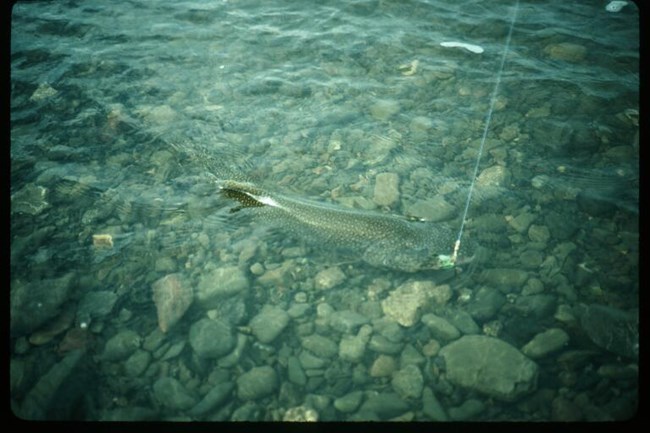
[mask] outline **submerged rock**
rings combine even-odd
[[[538,369],[537,365],[518,350],[504,341],[492,337],[476,335],[468,335],[447,345],[441,349],[440,356],[445,360],[447,379],[457,385],[478,391],[501,400],[511,401],[522,395],[532,391],[536,388]]]
[[[180,274],[170,274],[153,283],[153,298],[156,306],[159,326],[163,332],[167,332],[183,315],[192,303],[193,297],[192,288],[181,279]]]

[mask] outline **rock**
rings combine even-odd
[[[540,319],[554,314],[557,304],[556,297],[550,294],[545,294],[536,294],[525,296],[519,296],[516,300],[514,306],[516,311],[522,316],[529,316],[533,318]]]
[[[196,301],[203,309],[211,309],[216,308],[223,299],[245,292],[249,287],[249,283],[248,279],[242,270],[235,266],[230,266],[215,269],[202,275],[197,286]]]
[[[52,341],[55,337],[68,329],[73,324],[75,313],[73,307],[68,307],[54,319],[48,322],[37,331],[31,334],[28,341],[33,345],[42,345]]]
[[[545,226],[532,224],[528,230],[528,235],[529,239],[533,242],[538,242],[542,244],[546,244],[550,238],[550,233],[549,229]]]
[[[424,364],[426,360],[424,356],[411,344],[407,344],[401,354],[399,363],[401,368],[403,368],[409,365],[413,365],[420,366]]]
[[[16,415],[22,419],[31,420],[44,420],[48,418],[48,409],[50,409],[53,399],[57,397],[57,392],[64,382],[69,379],[79,363],[83,359],[84,351],[79,350],[68,353],[64,358],[54,365],[42,376],[38,380],[33,387],[25,396],[20,407],[16,409]]]
[[[476,186],[480,188],[483,187],[489,187],[493,186],[500,187],[506,187],[509,185],[511,176],[507,168],[499,165],[496,165],[491,167],[484,169],[478,176],[476,180]]]
[[[386,377],[391,376],[397,367],[397,363],[393,357],[385,355],[379,355],[375,360],[372,365],[369,372],[371,377]]]
[[[300,353],[298,357],[300,364],[303,368],[307,370],[314,369],[320,369],[324,367],[327,363],[327,361],[312,354],[308,351],[305,350]]]
[[[493,268],[484,270],[481,276],[485,283],[507,293],[514,292],[512,291],[519,292],[528,278],[528,273],[525,271],[517,269],[501,268]]]
[[[228,381],[216,385],[204,396],[202,400],[188,411],[188,415],[195,417],[203,416],[209,412],[213,411],[225,403],[234,388],[234,382]]]
[[[424,387],[422,395],[422,406],[423,413],[433,421],[448,421],[449,418],[446,413],[444,409],[438,400],[433,392],[430,387]]]
[[[262,366],[260,367],[255,367],[249,371],[241,375],[237,380],[237,389],[238,397],[242,400],[255,400],[266,396],[274,392],[278,386],[278,378],[274,369],[269,366]]]
[[[522,212],[522,213],[513,218],[508,221],[509,225],[513,228],[518,232],[523,234],[535,220],[538,216],[534,214],[529,212]]]
[[[457,421],[467,421],[473,419],[485,409],[485,404],[479,400],[475,399],[468,399],[459,406],[449,408],[449,416],[452,420]]]
[[[155,382],[153,386],[153,395],[160,404],[171,410],[185,410],[193,407],[196,403],[196,398],[186,390],[184,386],[176,379],[171,377],[162,377]]]
[[[406,208],[406,211],[408,215],[428,221],[434,222],[445,221],[455,217],[457,212],[456,208],[445,200],[442,196],[436,196],[429,199],[419,201]]]
[[[112,291],[99,290],[101,291],[95,291],[87,292],[80,301],[77,311],[77,317],[79,322],[103,317],[109,314],[112,310],[118,298],[117,294]]]
[[[112,337],[107,341],[102,355],[102,359],[109,362],[122,360],[128,357],[139,348],[142,340],[140,336],[135,331],[129,330],[123,330]]]
[[[373,351],[383,354],[394,355],[398,354],[402,351],[403,345],[402,343],[394,342],[382,335],[373,335],[369,341],[368,348]]]
[[[489,287],[481,286],[475,293],[472,299],[466,307],[466,311],[476,320],[483,322],[492,319],[506,302],[506,297],[498,290]]]
[[[199,357],[204,358],[218,358],[227,354],[234,348],[236,340],[235,340],[231,326],[225,322],[220,320],[213,320],[208,318],[204,318],[194,323],[191,327],[189,333],[189,341],[192,348]]]
[[[423,389],[424,381],[421,371],[416,365],[411,364],[394,373],[391,383],[393,389],[398,395],[404,399],[416,399],[420,398]]]
[[[151,354],[144,350],[138,349],[124,362],[124,369],[127,376],[132,377],[137,377],[144,373],[144,372],[149,365],[151,360]]]
[[[288,357],[287,366],[287,374],[289,381],[296,384],[296,385],[303,386],[307,383],[307,378],[299,360],[299,359],[294,356]]]
[[[339,285],[344,281],[345,281],[346,277],[342,270],[337,266],[336,266],[320,271],[314,278],[314,284],[316,289],[321,290],[328,290]]]
[[[428,304],[429,298],[429,292],[436,286],[430,281],[410,281],[401,285],[390,293],[388,297],[381,302],[382,309],[385,315],[394,320],[401,325],[407,327],[413,326],[420,319],[420,311]]]
[[[456,339],[460,337],[460,331],[445,319],[429,313],[422,316],[422,323],[426,325],[431,332],[432,337],[440,341],[444,342]]]
[[[363,325],[369,323],[369,319],[366,317],[360,314],[350,310],[344,310],[340,311],[337,311],[331,314],[329,318],[329,324],[332,329],[345,334],[353,333]]]
[[[314,422],[318,421],[319,416],[317,411],[309,407],[305,406],[299,406],[297,407],[290,408],[284,413],[282,421],[287,422]]]
[[[317,334],[313,334],[305,337],[301,341],[303,348],[307,349],[317,356],[325,358],[332,358],[338,354],[338,348],[335,342],[328,338]]]
[[[583,415],[578,405],[577,405],[563,396],[557,396],[553,401],[551,407],[551,420],[557,422],[573,422],[580,421],[583,419]]]
[[[554,60],[559,60],[571,62],[582,62],[586,56],[587,50],[584,46],[577,44],[566,42],[547,45],[543,50],[548,57]]]
[[[560,328],[552,328],[538,334],[522,348],[522,352],[527,356],[534,359],[540,358],[545,356],[548,354],[558,350],[565,346],[569,340],[568,334]]]
[[[171,327],[177,323],[192,303],[193,297],[192,287],[181,279],[181,274],[176,273],[167,275],[152,284],[154,305],[156,305],[159,328],[166,333]]]
[[[30,183],[26,185],[21,189],[15,193],[11,195],[11,213],[21,214],[38,215],[50,205],[46,200],[45,201],[48,190],[41,186]]]
[[[580,325],[592,341],[598,346],[613,353],[628,358],[634,359],[638,358],[639,350],[639,318],[637,313],[632,313],[604,305],[593,304],[588,306],[580,308],[578,312],[580,319]]]
[[[334,400],[334,406],[338,411],[346,413],[350,413],[355,411],[359,406],[363,398],[363,391],[354,391]]]
[[[529,269],[533,270],[539,268],[543,261],[543,257],[542,253],[536,250],[527,250],[521,253],[519,257],[520,263],[521,263],[521,267],[525,269]]]
[[[276,338],[279,336],[289,323],[289,314],[279,307],[270,305],[265,305],[259,313],[252,319],[249,324],[253,334],[259,341],[265,344],[271,343]]]
[[[59,278],[38,280],[27,283],[17,280],[12,280],[10,293],[10,317],[11,335],[15,337],[25,335],[37,329],[47,321],[59,315],[62,306],[68,298],[71,288],[75,286],[76,278],[73,272]]]
[[[373,201],[379,206],[390,206],[395,204],[399,199],[399,176],[395,173],[387,172],[389,173],[380,173],[376,175]]]
[[[360,412],[369,412],[374,414],[382,420],[386,420],[400,415],[409,410],[409,405],[396,394],[392,392],[386,392],[375,395],[371,395],[361,406]]]
[[[364,356],[368,342],[372,333],[372,328],[367,325],[363,325],[356,336],[344,335],[339,344],[339,357],[343,360],[351,362],[360,362]]]
[[[475,390],[501,400],[511,401],[522,395],[532,391],[536,388],[538,369],[537,365],[512,346],[496,338],[477,335],[462,336],[461,338],[445,346],[439,352],[446,365],[446,376],[449,381],[456,385]]]
[[[400,108],[399,103],[393,100],[377,100],[370,108],[370,114],[376,119],[381,121],[385,121],[398,112],[399,112]]]

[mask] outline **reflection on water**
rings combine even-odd
[[[599,3],[521,2],[461,242],[481,245],[475,259],[454,269],[408,273],[369,265],[362,255],[300,231],[281,230],[248,212],[231,212],[233,204],[219,193],[218,180],[250,180],[274,197],[291,197],[336,211],[313,218],[334,228],[344,209],[356,209],[361,215],[408,217],[450,234],[448,255],[458,231],[515,2],[375,1],[265,4],[249,1],[159,3],[20,3],[13,8],[11,72],[11,392],[13,413],[27,419],[182,420],[623,420],[635,414],[638,385],[638,13],[631,3],[614,13]],[[376,256],[399,258],[412,252],[374,246]],[[354,246],[360,231],[344,234]]]

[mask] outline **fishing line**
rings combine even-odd
[[[500,64],[494,88],[491,97],[488,111],[485,119],[483,132],[469,190],[465,205],[463,216],[457,239],[456,239],[452,255],[450,259],[452,267],[455,264],[460,246],[473,191],[478,173],[479,167],[491,121],[498,92],[505,64],[511,41],[519,6],[519,0],[517,0],[513,9],[513,13]]]

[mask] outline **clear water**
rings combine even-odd
[[[287,358],[302,353],[300,339],[311,330],[338,342],[341,337],[316,313],[325,309],[358,311],[377,322],[382,320],[380,301],[408,279],[444,282],[437,274],[407,274],[373,268],[303,239],[288,238],[243,217],[225,215],[212,180],[228,170],[242,171],[268,189],[348,206],[402,215],[417,214],[418,205],[440,197],[451,209],[440,224],[459,229],[495,82],[500,81],[464,233],[488,250],[470,269],[443,280],[453,288],[446,307],[429,306],[423,312],[466,309],[479,289],[488,285],[509,300],[490,317],[476,320],[481,330],[519,348],[545,329],[562,328],[571,338],[566,346],[540,359],[537,391],[510,402],[488,402],[489,396],[449,384],[434,352],[418,367],[447,414],[474,398],[483,410],[455,417],[479,420],[621,419],[635,412],[636,375],[602,373],[601,367],[636,369],[636,361],[594,344],[578,318],[580,305],[604,305],[633,315],[638,309],[638,188],[639,20],[632,2],[616,13],[607,11],[603,1],[520,3],[504,68],[499,70],[515,1],[243,1],[19,3],[13,8],[11,38],[11,168],[12,404],[17,415],[38,418],[108,419],[112,418],[281,420],[287,408],[303,405],[317,410],[321,420],[364,419],[364,412],[342,413],[330,401],[354,390],[392,392],[386,378],[350,379],[369,372],[379,353],[369,350],[358,364],[335,359],[301,387],[288,381]],[[152,360],[137,379],[124,373],[124,360],[109,362],[101,357],[107,340],[127,328],[147,342],[155,337],[158,324],[150,286],[166,274],[180,273],[195,291],[203,275],[226,265],[243,269],[250,289],[218,310],[242,336],[249,321],[268,303],[288,309],[304,296],[310,308],[267,346],[250,337],[237,365],[219,369],[198,359],[188,343],[177,356],[161,361],[161,346],[187,342],[189,327],[207,313],[196,302],[151,352]],[[198,417],[162,406],[151,387],[160,376],[176,377],[199,400],[219,378],[235,381],[246,369],[271,364],[280,383],[272,394],[247,404],[234,393],[210,413]],[[38,397],[37,383],[71,352],[62,349],[67,327],[41,342],[33,334],[52,328],[64,311],[75,316],[69,327],[87,326],[91,339],[80,345],[86,353],[61,385]],[[385,171],[399,175],[399,199],[384,209],[373,202],[376,175]],[[109,313],[91,319],[79,313],[80,301],[92,291],[109,291],[117,300]],[[434,339],[422,323],[404,328],[398,343],[421,349]],[[550,311],[534,318],[516,307],[522,298],[543,294],[552,304]],[[338,265],[345,275],[342,284],[320,291],[313,281],[318,272]],[[431,420],[420,398],[408,400],[405,419]],[[72,281],[59,300],[50,299],[41,285],[59,284],[64,275]],[[513,288],[489,275],[510,275],[525,270],[525,284]],[[263,285],[258,274],[288,268],[281,283]],[[483,53],[439,44],[454,41],[481,46]],[[110,234],[113,247],[92,246],[96,234]],[[387,289],[374,296],[369,292],[382,285]]]

